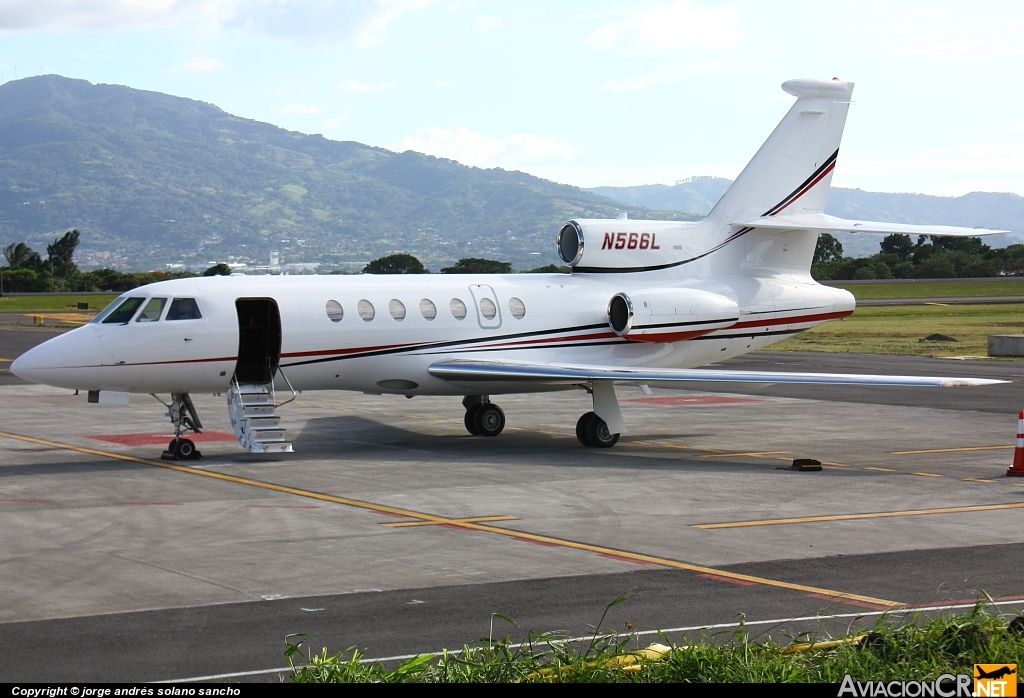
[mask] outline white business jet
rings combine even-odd
[[[195,444],[181,434],[203,428],[188,395],[195,392],[226,393],[231,424],[240,444],[250,452],[291,452],[281,428],[276,391],[347,390],[375,394],[464,396],[466,430],[477,436],[497,436],[506,419],[490,395],[581,389],[593,395],[593,411],[582,415],[575,430],[584,447],[610,448],[626,430],[613,384],[679,384],[694,382],[751,382],[913,386],[978,386],[1002,381],[963,378],[738,371],[697,368],[769,345],[826,321],[850,316],[856,305],[850,292],[816,284],[809,271],[819,231],[892,234],[972,236],[1003,231],[843,220],[823,214],[853,89],[852,82],[800,79],[782,85],[797,101],[709,215],[699,222],[608,220],[573,220],[560,227],[556,250],[572,274],[336,276],[240,276],[182,279],[150,284],[122,295],[90,323],[32,349],[12,363],[11,372],[29,381],[88,391],[90,402],[127,402],[129,393],[169,394],[168,413],[176,431],[165,458],[197,458]]]

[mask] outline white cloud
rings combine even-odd
[[[352,113],[352,109],[347,109],[338,116],[326,119],[322,124],[327,132],[336,131],[346,124],[351,119]]]
[[[408,14],[427,9],[436,4],[438,0],[377,0],[373,11],[367,14],[355,32],[355,40],[358,45],[364,47],[376,45],[385,39],[388,25]]]
[[[615,79],[609,79],[602,86],[603,91],[618,92],[626,92],[643,90],[650,86],[649,83],[641,79],[628,80],[621,82]]]
[[[621,21],[601,25],[585,39],[585,43],[594,48],[628,54],[665,50],[673,51],[706,48],[722,48],[733,44],[743,37],[738,25],[739,11],[737,7],[728,6],[705,9],[685,0],[678,0],[670,5],[660,5]]]
[[[475,25],[477,32],[483,35],[489,34],[492,30],[500,28],[503,26],[503,22],[500,18],[486,15],[478,15]]]
[[[482,167],[500,167],[520,169],[530,163],[567,159],[576,153],[567,139],[526,133],[497,138],[484,135],[463,127],[448,130],[437,127],[428,127],[406,136],[399,142],[386,147],[400,152],[410,150],[452,159],[464,164]]]
[[[177,65],[169,69],[170,72],[215,72],[230,67],[227,63],[215,58],[195,58]]]
[[[272,113],[282,115],[314,115],[324,113],[327,109],[320,105],[313,103],[302,104],[302,103],[286,104],[274,109]]]
[[[240,0],[33,0],[0,0],[0,30],[60,29],[65,30],[81,29],[96,30],[142,27],[165,27],[176,26],[188,18],[204,17],[217,21],[230,17]]]
[[[454,87],[454,84],[446,80],[438,79],[433,82],[432,85],[437,88],[441,88],[443,89],[450,88]]]
[[[376,92],[394,89],[396,85],[392,82],[380,82],[372,83],[353,80],[344,80],[335,85],[336,90],[356,92]]]

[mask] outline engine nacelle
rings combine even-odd
[[[695,289],[651,289],[616,294],[610,299],[607,310],[609,327],[618,335],[633,341],[650,342],[673,342],[694,338],[716,330],[730,327],[738,321],[739,312],[737,303],[722,295]]]
[[[635,270],[656,268],[675,263],[705,251],[701,240],[691,234],[697,224],[691,222],[630,220],[618,219],[573,220],[563,225],[558,234],[556,242],[559,256],[564,263],[581,271],[593,269],[610,269]]]

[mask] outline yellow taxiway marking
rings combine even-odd
[[[911,455],[922,454],[943,453],[975,451],[1013,449],[1016,446],[1010,445],[997,445],[995,446],[965,447],[957,448],[914,450],[890,452],[893,455]]]
[[[461,523],[474,523],[496,521],[518,520],[518,517],[507,515],[498,515],[494,516],[469,517],[454,519]],[[403,522],[383,523],[385,527],[395,528],[424,526],[441,525],[436,522],[430,521],[413,521],[411,522]]]
[[[732,453],[718,453],[703,455],[699,458],[712,458],[735,457],[760,457],[764,456],[789,453],[790,452],[778,451],[772,451],[770,452],[754,452]],[[788,458],[781,460],[789,460]]]
[[[821,464],[836,467],[849,467],[849,465],[835,462],[822,461]]]
[[[866,470],[882,472],[897,472],[896,470],[887,468],[879,467],[865,467],[864,469]]]
[[[942,475],[933,473],[925,472],[912,472],[909,474],[913,475],[927,477],[942,477]]]
[[[715,529],[748,527],[787,524],[882,518],[936,514],[962,513],[983,511],[1024,508],[1024,502],[1013,503],[930,509],[867,513],[802,517],[704,524],[693,525],[694,528],[705,529]]]
[[[265,489],[321,501],[325,501],[408,518],[510,537],[515,539],[586,551],[632,561],[643,562],[764,585],[827,596],[840,601],[858,601],[884,607],[899,607],[905,604],[893,601],[738,573],[661,557],[601,546],[513,529],[490,526],[484,523],[463,522],[457,519],[307,490],[175,464],[170,462],[145,459],[129,455],[70,445],[43,439],[0,431],[0,437],[18,440],[92,455],[153,466],[188,474]]]
[[[13,362],[13,359],[4,358],[0,358],[0,362]]]
[[[992,483],[996,482],[995,480],[978,478],[973,478],[970,477],[961,479],[964,481],[984,483]]]

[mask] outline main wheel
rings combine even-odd
[[[596,415],[588,422],[585,429],[588,440],[594,447],[601,448],[609,448],[618,442],[620,435],[610,433],[607,425],[605,421]]]
[[[465,427],[470,434],[478,437],[480,434],[475,422],[477,413],[482,405],[474,405],[466,410],[464,421]]]
[[[597,417],[594,412],[588,412],[581,416],[576,425],[576,434],[577,438],[582,445],[586,447],[593,447],[594,444],[592,443],[587,435],[587,427],[591,419],[596,419]]]
[[[479,435],[486,436],[496,436],[501,433],[505,425],[505,417],[503,411],[496,405],[490,403],[486,403],[479,406],[474,418],[474,425]]]
[[[196,449],[194,443],[188,439],[178,439],[175,445],[174,453],[177,458],[181,460],[189,460],[195,457]]]

